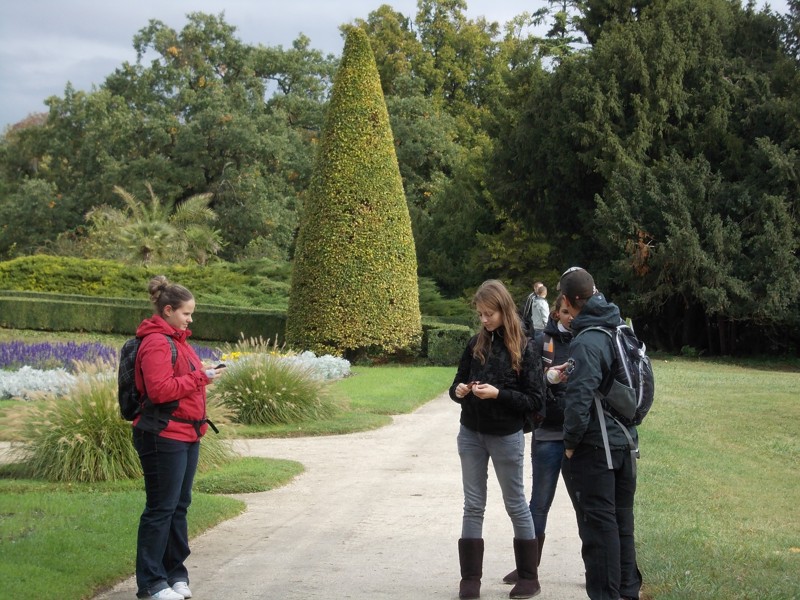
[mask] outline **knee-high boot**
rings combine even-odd
[[[516,583],[519,579],[517,570],[515,569],[503,577],[503,582],[510,585]],[[545,534],[540,534],[536,539],[538,543],[537,562],[537,567],[540,565],[543,545],[545,540]]]
[[[484,540],[477,538],[472,539],[468,538],[461,538],[458,542],[459,559],[460,563],[461,579],[459,589],[459,599],[476,599],[480,597],[480,592],[482,572],[482,567],[484,551]]]
[[[509,597],[513,599],[521,599],[530,598],[540,593],[541,589],[538,579],[538,570],[537,566],[538,556],[538,543],[536,539],[526,540],[514,538],[513,543],[518,576],[517,582],[510,592]]]

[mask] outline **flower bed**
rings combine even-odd
[[[6,342],[0,344],[0,399],[13,398],[31,400],[44,393],[64,395],[74,386],[79,376],[76,372],[78,363],[100,363],[116,365],[119,349],[96,343],[42,343]],[[350,362],[344,359],[327,355],[318,357],[311,352],[278,354],[281,359],[301,367],[318,379],[328,381],[345,377],[350,374]],[[202,360],[213,363],[219,360],[220,353],[208,347],[192,346]],[[222,356],[223,360],[246,361],[247,352],[237,352]],[[116,370],[113,366],[108,375]]]

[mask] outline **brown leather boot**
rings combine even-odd
[[[505,576],[503,578],[503,582],[510,585],[515,584],[518,580],[518,573],[516,569],[510,572]]]
[[[514,538],[513,542],[518,576],[518,580],[508,596],[513,599],[524,599],[533,597],[540,593],[541,589],[538,579],[538,570],[537,566],[538,554],[538,543],[536,539],[526,540]]]
[[[515,584],[519,579],[517,570],[515,569],[503,577],[503,582],[510,585]],[[537,564],[537,568],[540,565],[542,549],[544,544],[545,538],[545,534],[541,534],[540,536],[536,538],[538,543]]]
[[[476,599],[480,597],[480,592],[482,572],[482,567],[484,551],[484,539],[476,539],[460,538],[458,544],[461,578],[459,589],[459,599]]]

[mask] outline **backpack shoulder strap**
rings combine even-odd
[[[170,346],[171,352],[171,361],[174,368],[177,360],[177,348],[175,344],[174,340],[169,334],[163,334],[167,339]]]
[[[613,338],[614,330],[605,327],[599,326],[591,326],[583,329],[576,334],[575,333],[575,338],[576,338],[588,331],[600,331]]]

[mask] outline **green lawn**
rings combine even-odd
[[[767,370],[738,365],[668,359],[655,361],[657,394],[653,409],[640,430],[641,454],[636,508],[639,557],[645,583],[645,597],[658,600],[707,598],[723,600],[788,599],[800,598],[800,512],[797,507],[800,490],[800,372]]]

